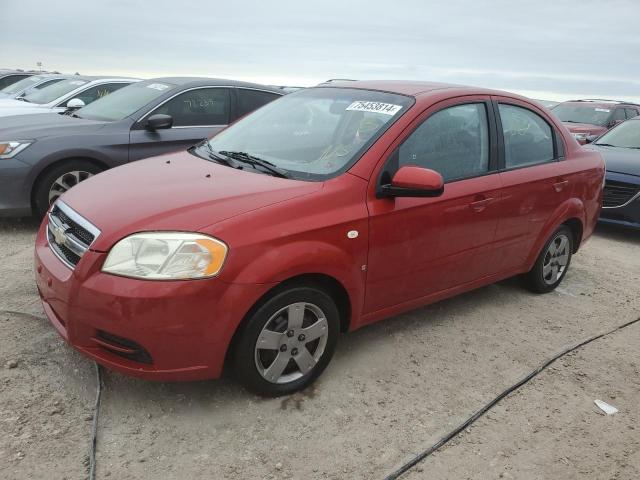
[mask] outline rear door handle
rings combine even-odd
[[[553,186],[556,192],[561,192],[569,183],[569,181],[567,180],[561,180],[563,181],[559,181],[553,184]]]
[[[470,203],[469,202],[469,207],[473,210],[477,212],[480,212],[485,209],[488,204],[492,201],[493,201],[493,198],[482,198],[482,199],[474,201]]]

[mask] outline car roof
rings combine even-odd
[[[597,99],[577,99],[575,100],[571,100],[563,102],[564,104],[569,103],[578,103],[591,104],[595,106],[615,106],[619,105],[623,106],[625,105],[636,106],[640,106],[637,103],[617,100]]]
[[[413,97],[447,89],[455,90],[456,95],[462,94],[485,95],[505,95],[512,97],[520,98],[531,103],[531,99],[508,92],[478,87],[436,82],[399,80],[339,80],[330,80],[316,86],[319,87],[328,87],[351,88],[380,91],[405,95]]]
[[[164,82],[185,87],[212,86],[222,86],[243,87],[264,90],[281,94],[285,93],[281,89],[270,86],[228,79],[201,77],[159,77],[145,81],[151,81]]]

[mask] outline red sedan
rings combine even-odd
[[[601,207],[604,164],[600,154],[582,148],[553,115],[525,98],[504,92],[432,83],[384,81],[330,83],[292,93],[264,107],[188,151],[140,161],[99,174],[67,192],[50,210],[38,233],[35,252],[36,279],[45,312],[58,332],[75,348],[108,368],[149,379],[188,380],[218,377],[229,363],[242,383],[262,395],[280,395],[306,387],[324,370],[333,354],[339,334],[393,315],[522,273],[534,292],[552,291],[567,273],[571,257],[592,233]]]

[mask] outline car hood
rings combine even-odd
[[[43,113],[41,109],[38,115],[19,115],[2,118],[0,118],[0,136],[5,140],[40,139],[62,135],[77,134],[87,130],[92,131],[105,125],[107,122],[76,118],[56,113]]]
[[[10,116],[21,115],[40,114],[53,111],[54,112],[64,111],[64,108],[51,108],[40,106],[27,104],[24,107],[25,103],[17,100],[18,106],[10,105],[12,106],[5,106],[4,104],[0,104],[0,117],[5,117]]]
[[[606,162],[606,171],[631,175],[640,176],[640,150],[626,148],[602,146],[593,144],[589,147],[592,147],[601,153]]]
[[[607,129],[604,127],[596,125],[579,123],[563,122],[563,123],[571,133],[586,133],[592,135],[598,135],[605,132]]]
[[[25,101],[17,100],[13,98],[0,98],[0,109],[11,108],[32,108],[34,107],[39,108],[43,108],[38,104],[30,103]]]
[[[206,227],[238,215],[320,190],[323,183],[292,180],[232,168],[202,159],[187,152],[182,152],[139,161],[104,172],[87,180],[70,190],[61,197],[62,201],[102,231],[91,248],[97,251],[107,251],[119,240],[133,233],[143,231],[200,231]]]

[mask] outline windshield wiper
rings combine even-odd
[[[235,160],[255,166],[259,166],[276,176],[283,178],[291,178],[290,174],[285,170],[280,168],[268,161],[247,153],[238,151],[220,151],[218,153]]]
[[[15,100],[23,101],[28,103],[32,103],[29,101],[24,97],[20,97]]]
[[[213,150],[207,140],[205,140],[197,144],[192,148],[198,149],[204,146],[206,146],[208,158],[218,163],[228,166],[232,168],[239,168],[239,164],[232,159],[225,156],[221,155],[217,152]]]
[[[601,146],[616,147],[618,146],[607,143],[595,143],[595,145]]]

